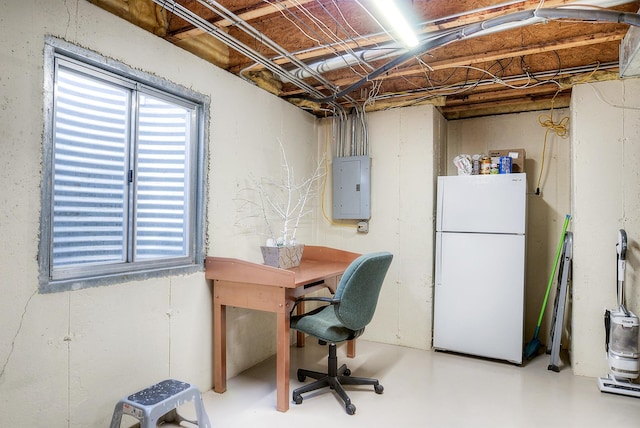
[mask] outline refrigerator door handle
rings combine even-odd
[[[442,268],[442,232],[436,232],[436,246],[435,269],[435,286],[441,286]]]

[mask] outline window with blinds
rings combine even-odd
[[[197,264],[200,226],[197,211],[202,205],[202,190],[201,131],[201,104],[136,80],[54,52],[51,121],[50,156],[49,216],[43,216],[49,223],[43,228],[49,245],[40,247],[48,261],[45,291],[53,291],[68,284],[75,288],[79,281],[122,277],[131,278],[131,273],[160,271]]]

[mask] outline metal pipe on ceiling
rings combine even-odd
[[[371,48],[365,48],[355,51],[351,50],[347,53],[343,55],[337,55],[332,58],[309,64],[308,67],[319,73],[324,73],[359,64],[368,65],[368,61],[374,61],[388,58],[407,52],[407,48],[397,42],[393,42]],[[438,22],[446,22],[472,14],[485,12],[510,6],[524,2],[526,0],[512,0],[495,5],[488,6],[446,16],[435,20],[425,21],[416,25],[416,27],[425,27],[429,25],[437,25]],[[340,46],[339,44],[330,44],[292,53],[295,56],[317,50],[323,50],[336,48]],[[389,33],[383,30],[383,32],[371,34],[352,39],[357,45],[360,40],[366,41],[371,38],[376,38]],[[422,37],[422,43],[429,38],[433,38],[448,32],[452,30],[443,30],[439,31],[426,33],[426,37]],[[293,71],[296,76],[303,78],[310,77],[305,69],[298,69]],[[360,6],[366,10],[364,5],[357,1]],[[590,0],[593,1],[604,1],[602,0]],[[281,57],[273,59],[281,59]]]
[[[281,79],[292,83],[309,94],[319,97],[325,97],[325,95],[304,81],[302,77],[295,76],[290,72],[245,44],[173,0],[152,0],[157,4],[163,7],[182,19],[207,33],[256,62],[262,65]],[[313,78],[334,94],[339,89],[317,71],[312,69],[303,62],[230,11],[215,0],[197,0],[197,2],[206,7],[223,19],[227,20],[253,38],[296,65],[305,72],[305,76]],[[334,114],[338,113],[340,119],[339,127],[343,128],[342,124],[348,120],[348,116],[340,103],[332,101],[325,102],[334,108]],[[360,118],[359,103],[346,93],[343,97],[354,106],[351,119],[355,125],[356,118]],[[354,146],[358,146],[366,134],[366,129],[358,136],[352,134],[349,144],[352,151]],[[344,147],[344,136],[340,136],[341,143]],[[367,145],[366,140],[361,143]]]
[[[242,42],[238,40],[193,12],[178,3],[174,0],[153,0],[155,3],[194,26],[204,31],[228,46],[236,50],[257,63],[261,64],[267,69],[282,79],[290,81],[299,88],[317,97],[326,97],[324,94],[303,80],[296,77],[290,72],[272,61]],[[337,109],[342,109],[341,105],[332,101],[326,102]],[[329,82],[329,88],[332,92],[336,92],[336,88]],[[318,75],[320,83],[326,79]]]
[[[355,99],[351,98],[350,93],[389,70],[434,48],[459,40],[484,35],[551,19],[560,19],[565,18],[594,21],[619,22],[637,26],[637,14],[628,14],[608,11],[577,9],[571,4],[555,9],[538,9],[513,13],[462,27],[426,34],[417,48],[410,50],[401,47],[390,45],[373,49],[364,49],[358,52],[352,52],[315,64],[307,64],[298,59],[296,55],[286,50],[214,0],[196,0],[201,4],[246,33],[255,40],[271,49],[279,55],[277,58],[285,58],[298,68],[294,70],[289,70],[277,64],[274,58],[268,58],[173,0],[152,0],[157,4],[195,26],[264,67],[282,80],[290,82],[308,94],[304,98],[320,104],[329,104],[339,116],[341,124],[348,120],[348,115],[338,100],[343,98],[354,107],[350,116],[352,121],[363,120],[364,110]],[[357,82],[342,90],[326,79],[322,73],[340,68],[393,57],[397,58],[372,72]],[[622,0],[579,0],[579,3],[600,7],[610,7],[630,2]],[[306,82],[304,78],[313,78],[332,93],[328,96]],[[361,139],[367,147],[367,134],[365,128],[358,139],[352,132],[351,146],[360,144],[353,140]],[[522,1],[508,1],[498,6],[512,5]],[[463,16],[476,11],[469,11],[458,15]],[[497,6],[489,6],[483,9],[491,9]],[[364,121],[362,126],[366,128]]]
[[[380,47],[363,49],[307,65],[304,69],[300,68],[292,71],[293,74],[300,78],[312,77],[308,70],[312,70],[316,73],[324,73],[348,67],[365,62],[375,61],[401,55],[407,52],[406,48],[396,43],[392,43]],[[471,10],[430,21],[421,22],[417,27],[423,27],[441,22],[445,22],[472,14],[493,10],[524,2],[524,0],[514,0],[491,6]],[[563,9],[574,9],[579,7],[584,10],[584,6],[603,7],[613,7],[632,2],[629,0],[579,0],[561,7]],[[421,43],[436,39],[456,30],[454,29],[427,33],[421,39]],[[503,31],[512,28],[541,22],[545,19],[532,17],[530,22],[511,27],[494,28],[493,32]],[[488,30],[480,35],[487,35],[492,32]],[[326,46],[313,49],[328,48]],[[294,52],[294,56],[302,52]],[[372,37],[371,34],[362,38]]]
[[[551,19],[573,19],[587,21],[597,21],[627,24],[640,27],[640,15],[636,13],[629,13],[601,10],[569,9],[541,9],[518,12],[486,20],[481,22],[468,25],[436,38],[423,42],[415,48],[408,51],[369,74],[360,80],[330,97],[320,99],[316,98],[310,98],[316,102],[321,103],[334,102],[395,67],[407,61],[428,51],[455,41],[481,36],[486,34],[527,25],[533,22],[543,21]]]
[[[339,89],[332,82],[325,78],[321,72],[312,68],[285,49],[226,8],[216,0],[195,0],[209,9],[223,19],[231,22],[233,26],[240,29],[250,36],[255,40],[268,47],[286,59],[300,68],[297,68],[305,74],[292,82],[284,74],[276,73],[282,80],[289,81],[301,89],[305,89],[298,84],[303,81],[302,79],[311,77],[334,94]],[[258,62],[268,68],[264,61],[265,60],[283,70],[286,70],[270,59],[264,57],[263,61]],[[356,100],[350,97],[346,97],[347,101],[356,105],[358,104]],[[228,39],[233,37],[225,33]],[[239,43],[243,43],[234,38]]]
[[[228,20],[235,27],[240,29],[253,38],[287,59],[308,73],[308,77],[312,77],[328,89],[335,90],[335,86],[321,75],[310,68],[303,62],[272,40],[260,32],[226,8],[218,2],[214,0],[196,0],[201,4],[222,18]]]
[[[330,58],[325,60],[308,65],[305,69],[297,69],[291,70],[294,75],[300,78],[306,78],[311,76],[307,69],[311,69],[316,73],[324,73],[356,65],[389,58],[398,55],[407,49],[397,46],[385,48],[371,48]]]
[[[458,93],[463,92],[465,88],[465,84],[453,84],[455,85],[437,86],[406,91],[401,94],[386,94],[376,97],[376,100],[387,100],[399,97],[401,98],[411,95],[419,95],[423,93],[431,93],[431,96],[425,95],[415,100],[423,100],[450,94],[445,93],[445,91]],[[559,83],[554,81],[554,75],[558,74],[563,75],[581,73],[589,73],[595,70],[602,71],[617,68],[619,64],[616,62],[601,64],[590,66],[584,66],[561,69],[542,73],[536,73],[536,78],[549,78],[549,80],[542,82],[538,82],[538,84],[547,83]],[[502,83],[507,84],[524,80],[530,77],[525,74],[521,74],[499,79]],[[474,87],[491,85],[497,83],[494,78],[474,81]]]
[[[447,22],[471,14],[490,11],[490,10],[502,8],[525,2],[527,0],[511,0],[495,5],[488,6],[450,15],[436,19],[422,22],[416,25],[416,27],[423,27],[441,22]],[[343,40],[341,42],[316,46],[310,48],[292,52],[294,56],[312,54],[316,51],[329,49],[334,50],[339,47],[344,45]],[[368,34],[363,36],[354,37],[350,37],[349,40],[359,46],[361,44],[371,44],[370,39],[375,39],[388,34],[385,30],[380,32]],[[597,2],[606,0],[586,0],[589,2]],[[355,1],[364,9],[365,7],[357,0]],[[284,57],[273,57],[274,60],[282,59]],[[622,0],[612,0],[620,4]],[[631,0],[626,0],[623,2],[628,2]],[[396,47],[399,44],[395,43]],[[406,51],[407,48],[402,49]]]

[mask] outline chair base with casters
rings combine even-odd
[[[372,385],[376,394],[381,394],[384,389],[376,379],[353,377],[345,364],[338,368],[335,344],[357,338],[364,332],[365,327],[372,319],[383,281],[393,257],[390,252],[377,252],[360,256],[351,263],[342,276],[333,297],[310,296],[298,298],[291,309],[291,315],[299,302],[314,301],[326,304],[303,314],[290,316],[290,324],[291,328],[315,337],[322,342],[329,343],[328,372],[322,373],[301,369],[297,373],[298,380],[302,382],[308,377],[318,379],[312,383],[293,390],[292,399],[297,404],[303,403],[301,394],[326,387],[336,391],[344,402],[346,411],[349,415],[353,415],[356,409],[342,386],[347,385]]]
[[[344,364],[337,368],[337,348],[335,343],[329,343],[328,369],[328,373],[324,373],[303,369],[298,369],[297,373],[297,377],[300,382],[304,382],[307,376],[317,380],[311,383],[295,389],[292,394],[293,401],[297,404],[301,404],[303,400],[301,394],[313,391],[327,387],[337,392],[344,403],[347,414],[354,415],[356,408],[345,391],[342,385],[372,385],[376,394],[382,394],[384,389],[377,379],[357,377],[352,377],[350,369]]]

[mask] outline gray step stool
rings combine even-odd
[[[200,392],[197,387],[190,384],[172,379],[167,379],[145,389],[123,398],[115,406],[110,428],[119,428],[123,414],[131,415],[139,420],[141,428],[156,428],[160,419],[169,420],[187,421],[201,428],[211,428],[211,424],[205,411]],[[177,414],[176,408],[190,401],[194,402],[197,417],[197,421],[191,421],[183,418]]]

